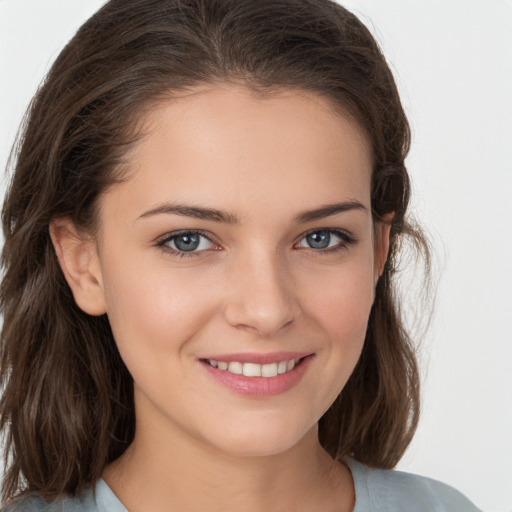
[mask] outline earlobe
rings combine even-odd
[[[95,241],[82,237],[73,222],[67,218],[53,219],[50,225],[50,235],[60,266],[73,294],[76,303],[86,313],[97,316],[104,314],[107,310],[97,249]]]
[[[374,283],[376,285],[384,270],[387,261],[390,243],[390,234],[392,222],[395,213],[390,213],[383,216],[382,220],[376,221],[375,228],[375,243],[374,266]]]

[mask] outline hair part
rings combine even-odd
[[[349,11],[329,0],[111,0],[83,25],[60,54],[32,102],[17,154],[15,170],[2,212],[5,243],[1,261],[5,272],[0,291],[0,302],[4,318],[1,341],[1,375],[0,428],[4,430],[8,456],[2,494],[6,500],[19,493],[39,492],[45,498],[75,493],[99,479],[105,466],[120,456],[133,440],[135,425],[132,379],[119,354],[106,315],[92,318],[78,308],[61,271],[48,233],[51,219],[68,216],[84,232],[94,231],[98,198],[109,187],[123,179],[123,163],[135,141],[142,136],[139,121],[144,113],[164,98],[188,91],[199,84],[238,83],[262,95],[288,88],[316,93],[352,116],[367,135],[373,151],[372,208],[375,221],[393,212],[389,258],[377,286],[362,356],[343,391],[320,422],[320,442],[334,458],[349,456],[374,467],[389,468],[397,464],[417,426],[419,410],[419,379],[413,345],[404,327],[393,286],[397,253],[404,237],[412,237],[428,257],[426,239],[406,221],[411,186],[404,162],[410,143],[410,131],[390,69],[368,29]]]

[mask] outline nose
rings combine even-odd
[[[225,318],[230,325],[237,328],[255,332],[262,337],[268,337],[277,333],[298,320],[300,310],[299,304],[295,293],[293,280],[284,263],[274,254],[266,254],[260,252],[241,259],[236,265],[236,270],[230,274],[228,298],[225,308]]]

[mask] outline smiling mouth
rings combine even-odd
[[[232,361],[228,362],[211,359],[203,359],[202,361],[214,368],[237,375],[243,375],[247,377],[259,377],[270,378],[290,372],[306,358],[302,356],[302,358],[286,360],[265,364],[261,364],[250,362],[244,362]]]

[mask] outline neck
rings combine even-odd
[[[152,424],[151,435],[139,422],[134,442],[121,457],[106,468],[103,477],[106,482],[127,508],[132,512],[151,510],[156,512],[169,510],[208,511],[215,512],[235,509],[250,512],[277,510],[307,511],[318,510],[339,512],[352,510],[354,499],[353,483],[348,469],[332,460],[319,444],[316,427],[312,429],[296,445],[283,453],[269,456],[240,456],[219,450],[180,431],[162,432],[157,437]]]

